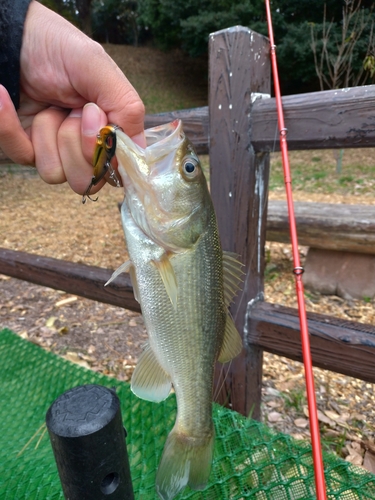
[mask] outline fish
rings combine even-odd
[[[181,120],[176,121],[145,130],[146,148],[141,148],[120,130],[116,130],[116,156],[118,163],[118,172],[125,190],[125,197],[121,207],[121,216],[129,257],[113,274],[108,284],[122,272],[130,272],[135,298],[139,301],[148,335],[148,342],[139,358],[131,380],[131,390],[139,397],[148,401],[159,402],[167,398],[173,387],[177,402],[176,421],[167,438],[156,475],[156,490],[161,500],[171,500],[187,485],[196,490],[204,490],[209,479],[212,465],[215,435],[212,414],[213,385],[216,360],[224,364],[239,354],[242,348],[242,341],[227,308],[240,287],[242,266],[236,254],[222,251],[215,212],[207,183],[198,157],[191,142],[184,133]]]

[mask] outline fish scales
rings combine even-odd
[[[152,258],[158,258],[159,254],[164,251],[150,240],[146,243],[148,251],[153,248],[154,252],[145,259],[141,249],[145,247],[145,238],[135,240],[133,222],[129,229],[130,213],[125,204],[122,215],[129,255],[135,267],[142,311],[151,346],[161,364],[171,376],[178,403],[178,424],[186,433],[200,433],[202,426],[211,426],[213,371],[224,333],[226,314],[223,296],[221,252],[214,215],[206,233],[200,237],[194,250],[173,255],[170,259],[176,275],[177,283],[183,282],[183,286],[178,286],[179,292],[176,310],[172,305],[157,268],[152,264]],[[198,373],[196,378],[186,375]]]

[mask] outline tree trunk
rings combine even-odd
[[[92,37],[92,31],[91,8],[91,4],[92,0],[76,0],[76,4],[78,12],[78,17],[80,22],[80,26],[83,32],[90,37]]]

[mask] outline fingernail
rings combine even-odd
[[[98,132],[101,127],[101,112],[99,107],[94,103],[89,103],[84,106],[83,110],[82,119],[82,131],[83,135],[88,136],[97,136]]]
[[[72,109],[72,110],[69,115],[70,118],[78,118],[82,117],[82,108],[75,108],[77,109]],[[58,109],[57,107],[56,109]]]
[[[144,132],[139,133],[131,137],[131,138],[133,141],[135,143],[139,146],[143,148],[147,148],[145,147],[147,146]]]

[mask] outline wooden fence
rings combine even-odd
[[[232,307],[232,314],[243,337],[244,347],[242,352],[223,372],[217,371],[216,382],[221,388],[219,401],[244,414],[260,418],[263,350],[302,361],[298,315],[296,310],[264,302],[264,250],[266,235],[269,167],[269,152],[279,149],[275,100],[270,98],[271,84],[268,39],[246,28],[235,27],[211,34],[209,44],[210,55],[209,72],[209,106],[192,110],[179,111],[146,117],[146,128],[179,117],[184,121],[185,131],[195,144],[199,152],[210,154],[211,176],[211,191],[217,215],[223,248],[238,253],[245,265],[246,273],[243,288]],[[288,142],[290,150],[375,146],[375,86],[361,87],[283,97],[283,102],[288,133]],[[0,253],[0,273],[133,310],[139,311],[139,305],[134,299],[129,278],[122,274],[111,287],[102,287],[112,271],[4,249]],[[375,327],[319,314],[308,313],[313,365],[375,383]]]

